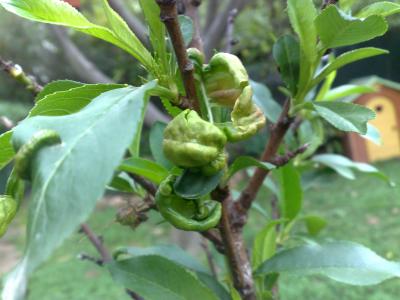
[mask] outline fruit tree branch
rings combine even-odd
[[[235,221],[235,226],[242,227],[246,224],[248,211],[257,195],[257,194],[269,172],[263,169],[257,168],[254,174],[250,179],[247,185],[242,192],[234,207],[235,213],[234,215],[240,217]],[[286,100],[283,110],[276,124],[273,125],[270,137],[261,158],[262,161],[272,161],[278,150],[293,120],[288,114],[290,106],[290,100]]]
[[[194,110],[200,111],[196,91],[194,73],[194,67],[192,63],[188,57],[183,37],[178,20],[178,14],[177,9],[176,0],[157,0],[157,3],[160,7],[160,17],[162,21],[165,25],[168,31],[174,50],[177,60],[178,64],[185,88],[186,96],[189,100]]]

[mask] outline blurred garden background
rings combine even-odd
[[[400,261],[400,157],[373,163],[397,185],[393,187],[375,177],[364,174],[355,174],[359,180],[351,182],[330,170],[321,169],[323,176],[316,181],[309,178],[302,178],[308,183],[304,199],[305,211],[324,217],[328,224],[321,234],[321,238],[326,236],[359,242],[373,249],[380,255],[386,258]],[[0,10],[0,57],[5,61],[10,60],[22,66],[26,72],[35,76],[40,84],[44,85],[52,80],[67,79],[85,82],[104,82],[111,81],[135,84],[138,77],[144,73],[139,64],[122,51],[104,42],[78,33],[27,21]],[[112,283],[111,277],[92,263],[80,260],[78,256],[83,253],[96,256],[95,251],[82,235],[75,233],[34,276],[32,282],[32,290],[28,299],[33,300],[128,299],[123,290]],[[280,77],[272,58],[272,46],[276,37],[291,30],[285,11],[286,0],[254,0],[240,2],[238,15],[235,21],[234,34],[236,42],[232,51],[242,59],[252,79],[267,85],[277,102],[281,102],[285,96],[279,91]],[[150,220],[133,231],[128,227],[123,227],[115,222],[115,215],[125,196],[109,192],[98,205],[97,212],[89,221],[95,231],[101,235],[107,245],[149,246],[166,243],[172,240],[205,262],[206,258],[199,240],[190,235],[181,236],[167,224],[155,213],[151,215]],[[400,279],[392,280],[378,286],[366,287],[348,287],[317,276],[304,278],[284,277],[280,278],[280,289],[283,300],[324,299],[350,299],[395,300],[400,296]],[[339,86],[373,74],[400,84],[400,18],[396,15],[390,20],[391,28],[387,35],[364,44],[389,50],[390,54],[352,64],[339,71],[334,86]],[[33,104],[33,95],[4,72],[0,72],[0,116],[7,116],[13,123],[23,119]],[[24,243],[25,209],[21,210],[6,236],[0,240],[0,277],[14,266],[21,254]],[[209,0],[201,8],[206,50],[212,52],[213,48],[223,49],[225,44],[224,38],[225,23],[217,24],[218,15],[224,13],[230,2]],[[251,240],[257,230],[263,227],[265,218],[271,214],[268,199],[272,194],[266,187],[251,214],[251,224],[247,227],[246,238]],[[137,1],[123,0],[114,0],[109,3],[122,7],[126,18],[142,33],[148,29],[139,26],[143,18]],[[345,154],[342,136],[331,130],[319,152]],[[257,156],[262,150],[265,132],[253,138],[251,143],[239,144],[233,151]],[[104,16],[95,1],[81,0],[81,9],[86,15],[100,23]],[[161,103],[154,99],[154,111],[147,121],[147,125],[166,116]],[[355,11],[362,5],[376,1],[358,0],[342,1]],[[10,167],[0,173],[0,189],[2,193]],[[143,137],[143,155],[150,152],[146,133]],[[338,54],[350,49],[337,49]],[[246,177],[239,177],[238,181],[245,181]],[[222,257],[218,264],[223,265]],[[297,234],[303,236],[301,230]]]

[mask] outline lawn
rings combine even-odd
[[[307,214],[311,213],[321,215],[329,221],[328,227],[321,233],[320,238],[332,237],[337,239],[357,241],[371,248],[381,255],[389,259],[400,260],[400,250],[398,242],[400,231],[400,160],[393,160],[377,165],[398,184],[393,188],[371,176],[360,174],[357,181],[348,181],[332,173],[325,177],[324,181],[316,184],[305,193],[304,210]],[[114,285],[106,271],[90,262],[77,260],[79,253],[97,254],[83,236],[77,233],[72,237],[53,255],[51,259],[36,272],[32,279],[29,300],[129,299],[124,293],[121,287]],[[316,276],[311,277],[282,277],[280,281],[280,290],[283,300],[315,300],[345,299],[392,300],[397,299],[400,292],[400,280],[392,280],[374,287],[350,287]],[[102,235],[107,245],[120,246],[124,245],[147,246],[156,243],[166,243],[171,235],[169,224],[159,224],[160,217],[154,214],[149,221],[134,232],[127,228],[114,223],[115,207],[101,204],[89,222],[95,231]],[[0,243],[0,272],[5,272],[23,248],[23,214],[20,214],[10,231]],[[261,226],[263,222],[258,212],[252,212],[256,225]],[[246,231],[248,238],[252,236],[253,231],[251,229]],[[203,259],[203,253],[199,249],[196,255]]]

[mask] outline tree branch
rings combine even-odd
[[[164,23],[168,31],[176,56],[178,64],[183,81],[186,93],[186,97],[189,99],[192,108],[199,112],[200,111],[196,91],[194,75],[194,67],[192,63],[189,59],[186,50],[182,33],[179,26],[176,2],[176,0],[157,0],[157,2],[160,7],[160,18]]]
[[[21,66],[10,61],[5,61],[0,55],[0,68],[2,69],[14,79],[19,82],[25,85],[26,89],[30,91],[35,95],[39,93],[42,89],[43,87],[39,84],[34,76],[25,73]]]
[[[226,31],[227,21],[230,13],[233,9],[237,9],[239,12],[247,5],[254,0],[231,0],[226,6],[224,10],[214,19],[207,32],[206,38],[204,43],[205,53],[206,57],[210,57],[212,55],[213,51],[220,43],[224,36]]]
[[[233,207],[234,202],[227,186],[226,189],[218,188],[212,193],[213,199],[220,201],[222,204],[222,214],[219,228],[224,244],[225,250],[225,254],[229,263],[232,279],[235,287],[244,300],[254,300],[256,299],[254,291],[251,265],[247,254],[247,250],[243,238],[241,228],[232,226],[235,224],[231,224]]]
[[[298,155],[302,154],[303,153],[308,149],[309,145],[310,144],[304,144],[304,145],[298,148],[293,151],[289,151],[283,155],[279,155],[272,158],[269,162],[273,164],[278,167],[280,167],[286,165],[287,163]]]
[[[227,22],[227,28],[226,33],[227,31],[226,38],[226,45],[225,52],[230,53],[232,52],[232,48],[236,43],[235,39],[234,38],[234,25],[235,19],[238,13],[238,11],[237,9],[233,9],[229,14]]]
[[[246,224],[248,212],[262,184],[269,172],[259,168],[257,168],[254,174],[250,179],[247,185],[234,205],[234,215],[235,219],[233,223],[235,227],[242,227]],[[263,161],[272,161],[278,150],[288,129],[293,121],[293,119],[289,118],[288,114],[290,107],[290,99],[285,102],[284,108],[276,124],[272,127],[271,134],[261,159]]]
[[[196,48],[202,52],[204,51],[203,46],[203,42],[201,36],[201,31],[199,15],[198,9],[202,2],[202,0],[184,0],[185,2],[186,12],[185,14],[193,20],[193,24],[194,28],[193,38],[190,44],[190,47],[192,47]]]
[[[213,22],[218,14],[220,6],[222,2],[222,1],[209,0],[208,2],[207,9],[206,17],[206,21],[204,25],[203,33],[209,32],[209,28],[210,28]]]
[[[144,24],[133,15],[132,15],[122,2],[119,0],[108,0],[108,1],[110,5],[125,21],[129,27],[135,34],[142,43],[146,44],[150,43],[148,41],[147,34],[147,30]]]
[[[55,36],[59,43],[63,49],[64,54],[67,60],[75,72],[82,81],[90,83],[110,83],[114,81],[109,77],[100,71],[85,55],[75,44],[68,36],[64,28],[56,27],[52,27]],[[151,126],[153,124],[157,121],[161,121],[166,123],[170,121],[170,118],[161,112],[153,103],[149,103],[144,121],[147,126]]]

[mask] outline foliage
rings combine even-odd
[[[324,57],[331,48],[354,45],[382,35],[389,29],[385,17],[399,11],[392,5],[369,6],[359,13],[365,18],[356,18],[333,4],[319,10],[311,0],[287,0],[288,18],[295,35],[286,35],[278,39],[273,47],[273,54],[285,85],[282,90],[288,99],[282,109],[272,98],[265,87],[250,80],[247,70],[236,55],[216,52],[207,64],[200,50],[185,48],[194,33],[193,24],[188,18],[177,17],[175,1],[157,2],[139,1],[150,31],[151,50],[146,47],[106,0],[100,1],[105,24],[100,25],[90,21],[80,12],[61,0],[1,0],[0,5],[8,11],[29,20],[65,26],[108,42],[130,54],[143,66],[148,75],[141,86],[102,84],[91,85],[68,81],[53,82],[43,89],[26,119],[1,137],[0,159],[2,168],[14,160],[14,170],[10,176],[3,199],[19,202],[23,194],[25,181],[32,185],[28,214],[27,237],[23,259],[6,278],[2,295],[3,299],[16,300],[23,298],[31,275],[81,223],[85,221],[108,186],[141,195],[121,174],[129,173],[149,194],[141,203],[144,209],[133,208],[132,222],[120,222],[135,228],[150,209],[158,210],[164,220],[179,229],[209,233],[219,224],[220,236],[212,240],[217,247],[223,247],[226,260],[226,287],[209,273],[202,272],[178,258],[148,248],[145,256],[132,250],[124,250],[132,257],[121,259],[118,251],[113,258],[103,254],[103,262],[117,283],[147,298],[156,299],[189,299],[194,293],[201,299],[227,298],[228,290],[232,298],[270,299],[279,274],[291,273],[299,275],[320,274],[341,282],[357,285],[377,284],[387,279],[400,276],[399,263],[388,261],[361,245],[350,242],[317,243],[311,240],[326,226],[326,221],[317,215],[302,215],[304,190],[301,173],[315,168],[315,162],[326,165],[351,178],[353,168],[389,180],[371,165],[352,162],[342,157],[314,155],[324,138],[320,123],[325,121],[342,131],[349,131],[365,136],[368,132],[368,122],[376,116],[370,109],[338,100],[330,89],[337,70],[355,61],[388,53],[378,48],[360,48],[346,52],[338,57],[331,53],[326,64]],[[274,213],[280,216],[269,219],[254,239],[252,279],[245,266],[250,264],[241,234],[247,219],[247,212],[269,171],[273,176],[264,183],[273,191],[280,204]],[[140,157],[140,142],[144,116],[150,95],[159,97],[175,118],[165,126],[158,124],[151,131],[150,140],[154,161]],[[249,139],[264,127],[267,119],[274,121],[263,157],[264,162],[245,156],[238,157],[229,165],[227,144]],[[229,183],[235,173],[254,166],[258,168],[235,204],[231,201]],[[301,241],[292,248],[293,229],[303,222],[308,230],[308,242]],[[1,216],[2,232],[6,229],[15,213],[15,208]],[[156,16],[160,11],[171,38],[167,41],[164,26]],[[295,119],[308,125],[290,126]],[[356,89],[349,93],[360,93],[366,89]]]

